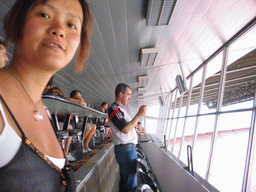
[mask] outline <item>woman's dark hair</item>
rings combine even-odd
[[[0,38],[0,45],[3,45],[6,49],[7,45],[6,42],[1,40]],[[1,51],[1,46],[0,49]]]
[[[70,94],[70,98],[74,98],[74,97],[78,91],[80,94],[80,91],[78,90],[73,90]]]
[[[11,9],[7,14],[4,19],[4,31],[6,36],[6,40],[15,44],[16,42],[22,38],[24,27],[26,20],[27,16],[32,8],[38,4],[44,4],[48,1],[46,0],[17,0],[16,2]],[[75,69],[77,72],[81,72],[83,68],[85,60],[88,58],[90,51],[90,44],[91,36],[93,25],[93,19],[92,15],[91,10],[88,3],[84,0],[77,0],[80,2],[83,12],[83,20],[81,32],[81,38],[80,45],[78,51]]]
[[[131,89],[129,85],[128,87],[128,85],[123,83],[119,83],[116,87],[115,92],[115,97],[117,98],[120,92],[125,93],[127,88],[130,88]]]

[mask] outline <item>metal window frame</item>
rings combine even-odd
[[[175,129],[173,141],[171,152],[173,153],[174,148],[176,141],[176,135],[179,122],[180,113],[181,105],[182,107],[183,98],[184,94],[183,94],[180,96],[179,105],[177,117]],[[177,90],[178,92],[178,89]]]
[[[166,136],[167,133],[169,120],[170,113],[172,108],[172,104],[173,94],[175,92],[172,92],[174,91],[170,92],[170,95],[168,105],[166,121],[164,129],[166,130],[164,131]]]
[[[183,125],[183,129],[182,134],[180,147],[178,155],[178,159],[180,159],[180,155],[181,155],[182,148],[184,141],[185,133],[187,118],[188,113],[190,105],[191,98],[193,86],[193,80],[194,74],[192,77],[191,75],[190,84],[188,95],[187,104],[186,108],[185,117]]]
[[[254,110],[252,111],[252,115],[251,126],[249,134],[249,139],[248,146],[247,150],[245,167],[244,172],[242,188],[242,192],[250,191],[251,187],[252,174],[253,168],[253,163],[256,162],[255,156],[256,152],[256,133],[255,129],[256,125],[256,85],[255,83],[255,87],[254,104]],[[256,166],[255,164],[254,166]]]
[[[223,99],[224,93],[225,84],[227,67],[228,59],[228,53],[229,47],[225,47],[223,53],[222,64],[221,75],[219,91],[218,96],[217,107],[215,116],[215,120],[214,125],[213,134],[211,142],[210,151],[207,168],[205,179],[208,181],[209,181],[211,175],[212,161],[214,153],[214,150],[217,138],[219,123],[220,116],[219,112],[221,111]]]
[[[173,90],[175,91],[175,96],[173,108],[172,114],[172,118],[170,124],[170,128],[168,138],[167,149],[169,147],[170,143],[170,139],[172,128],[173,120],[176,107],[177,101],[177,99],[178,89]]]
[[[197,138],[197,132],[200,119],[201,110],[203,101],[204,93],[205,89],[205,85],[207,69],[207,62],[203,67],[203,69],[201,85],[199,97],[199,101],[197,113],[196,119],[195,126],[194,134],[192,144],[192,154],[194,154],[195,145]]]

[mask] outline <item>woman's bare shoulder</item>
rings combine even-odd
[[[3,103],[3,99],[6,103],[8,101],[10,97],[9,97],[12,93],[11,91],[13,86],[12,85],[12,81],[10,79],[10,75],[8,75],[8,71],[4,69],[0,69],[0,102],[3,108],[4,108]],[[0,133],[1,133],[4,127],[4,123],[1,111],[0,114]]]
[[[9,80],[9,78],[6,70],[2,69],[0,69],[0,90],[2,87],[6,87],[5,86]]]
[[[9,74],[7,73],[9,72],[4,69],[0,69],[0,95],[3,95],[1,96],[8,94],[8,91],[12,89],[10,88],[14,87],[10,84],[12,84],[12,79],[11,79]]]
[[[0,112],[0,135],[2,132],[4,127],[4,123],[1,111]],[[2,102],[0,101],[1,106],[2,104]]]
[[[2,98],[2,94],[5,92],[3,91],[6,85],[6,82],[4,77],[2,76],[5,76],[5,72],[4,69],[0,69],[0,95]],[[1,111],[0,112],[0,133],[1,135],[4,125],[4,123]],[[2,106],[2,100],[0,97],[0,103]]]

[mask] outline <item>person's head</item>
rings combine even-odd
[[[107,109],[108,108],[108,104],[106,102],[102,102],[101,107],[104,107],[102,108]]]
[[[9,60],[7,56],[6,45],[6,43],[4,41],[0,40],[0,68],[2,68],[7,64],[5,63]]]
[[[50,89],[49,89],[46,94],[49,94],[63,97],[63,93],[61,91],[58,87],[54,87]]]
[[[82,97],[80,91],[78,90],[73,90],[70,94],[70,98],[79,99]]]
[[[139,128],[141,127],[141,122],[137,122],[138,129]]]
[[[131,101],[131,88],[127,85],[123,83],[121,83],[117,85],[115,90],[116,102],[117,100],[118,104],[125,105],[129,102],[130,99]]]
[[[76,68],[77,71],[81,71],[85,60],[88,56],[90,51],[90,40],[92,29],[92,20],[93,20],[88,3],[84,0],[17,0],[13,7],[6,16],[4,20],[4,29],[6,36],[6,40],[15,44],[15,53],[22,55],[30,53],[32,59],[33,50],[38,49],[43,55],[42,49],[47,49],[47,53],[52,55],[57,52],[62,54],[55,54],[53,58],[56,64],[56,59],[64,58],[59,63],[62,65],[58,68],[62,68],[70,62],[74,56],[77,49],[78,49]],[[40,57],[45,58],[45,54]]]

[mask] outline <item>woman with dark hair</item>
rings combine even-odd
[[[87,123],[84,131],[83,138],[83,153],[87,153],[91,151],[92,151],[89,147],[89,143],[93,136],[94,136],[96,129],[96,125],[91,123]],[[87,106],[86,102],[83,99],[79,90],[74,90],[70,93],[70,97],[66,99],[68,99],[70,100],[81,104]]]
[[[92,17],[87,3],[83,0],[18,0],[4,19],[4,30],[6,34],[6,40],[14,44],[14,49],[13,58],[9,66],[0,70],[0,179],[0,191],[75,191],[75,181],[73,178],[72,172],[68,172],[68,162],[65,158],[63,151],[55,134],[47,111],[41,100],[41,96],[47,83],[54,74],[56,72],[66,66],[73,58],[78,49],[76,71],[81,71],[85,60],[89,53],[90,47],[90,34],[92,27]]]

